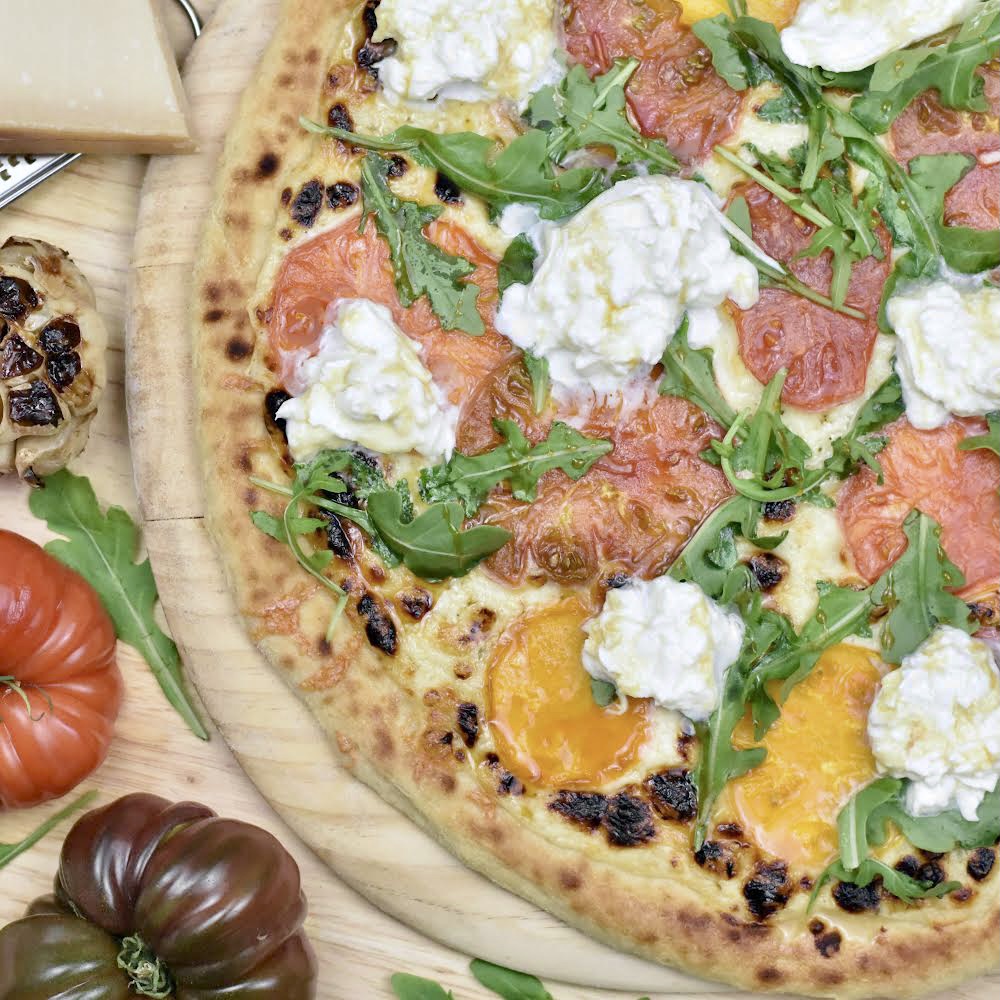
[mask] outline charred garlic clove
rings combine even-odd
[[[31,482],[63,467],[84,448],[106,379],[105,360],[107,333],[96,311],[93,290],[66,252],[40,240],[10,238],[0,249],[0,474],[13,471]]]

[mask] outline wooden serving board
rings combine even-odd
[[[243,628],[203,522],[202,472],[194,441],[195,402],[187,319],[191,295],[190,276],[224,139],[238,101],[275,26],[280,0],[221,0],[214,18],[187,61],[185,79],[201,151],[195,156],[155,160],[149,169],[140,202],[127,323],[127,403],[139,506],[166,616],[203,701],[240,764],[272,807],[342,879],[386,912],[452,948],[569,984],[686,996],[747,997],[612,950],[588,938],[464,867],[427,834],[342,770],[316,722],[254,648]],[[975,985],[950,997],[984,998],[988,991]],[[555,987],[560,999],[577,992]],[[459,996],[474,994],[463,984]]]

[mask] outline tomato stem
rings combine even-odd
[[[44,716],[44,712],[37,717],[31,714],[32,710],[31,702],[28,695],[24,690],[21,683],[13,676],[10,675],[0,676],[0,688],[6,687],[20,697],[26,706],[29,718],[33,722],[39,722]],[[49,704],[50,712],[53,707],[51,699],[48,695],[43,692],[44,695]]]
[[[118,967],[126,972],[130,978],[132,987],[139,995],[161,1000],[166,1000],[173,995],[174,985],[170,973],[160,960],[138,934],[123,938],[117,961]]]

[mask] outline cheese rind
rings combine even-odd
[[[0,103],[0,152],[45,154],[69,152],[102,153],[181,153],[196,148],[188,125],[187,103],[166,34],[150,0],[48,0],[41,6],[34,0],[5,0],[3,17],[5,34],[3,99]]]

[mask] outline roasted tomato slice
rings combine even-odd
[[[887,256],[881,262],[870,256],[854,265],[845,301],[865,314],[868,319],[855,319],[779,289],[762,289],[758,303],[748,310],[733,309],[739,336],[740,355],[750,372],[764,384],[782,367],[789,369],[782,396],[783,401],[809,410],[821,410],[858,396],[864,389],[869,362],[878,331],[877,314],[883,288],[891,268],[889,234],[881,229],[880,237]],[[824,294],[829,291],[832,275],[830,251],[818,257],[795,259],[809,244],[816,229],[758,184],[738,188],[733,194],[745,197],[749,207],[754,239],[769,255],[786,264],[803,283]]]
[[[731,135],[743,103],[743,96],[730,88],[713,69],[711,55],[689,28],[680,24],[681,6],[671,0],[570,0],[565,7],[565,45],[571,56],[586,67],[592,75],[608,70],[617,57],[636,57],[642,61],[628,85],[627,96],[637,124],[645,135],[661,137],[682,160],[694,161],[707,157],[713,146]]]
[[[451,225],[434,223],[429,234],[444,250],[466,257],[478,266],[469,280],[480,286],[478,306],[487,329],[481,337],[472,337],[461,331],[443,331],[425,298],[408,308],[401,307],[395,288],[387,245],[370,222],[363,233],[358,233],[355,219],[299,245],[287,255],[279,271],[267,320],[272,346],[283,352],[313,348],[319,338],[327,306],[336,299],[364,297],[389,307],[402,331],[422,345],[424,362],[438,382],[447,388],[453,402],[460,403],[480,379],[518,352],[492,325],[497,303],[496,262],[463,231]]]
[[[858,569],[868,581],[874,581],[904,551],[906,543],[901,524],[914,507],[935,519],[942,526],[942,544],[949,558],[960,568],[967,580],[962,595],[976,595],[995,587],[1000,569],[1000,458],[985,450],[961,451],[957,445],[967,436],[983,433],[986,424],[977,420],[953,420],[934,430],[917,430],[904,417],[888,428],[889,444],[877,455],[884,474],[882,484],[867,467],[848,480],[838,496],[838,507],[848,543]]]
[[[731,492],[724,474],[698,455],[720,430],[701,410],[679,398],[663,396],[645,400],[637,407],[621,400],[608,401],[572,421],[589,436],[613,440],[615,449],[601,460],[576,483],[557,471],[542,478],[537,501],[531,504],[520,503],[504,492],[496,494],[481,510],[478,519],[505,527],[515,538],[486,562],[489,569],[508,582],[519,582],[530,576],[580,584],[621,574],[651,578],[665,571],[681,546],[705,516]]]
[[[936,91],[927,91],[915,99],[893,124],[891,138],[894,155],[904,164],[915,156],[946,153],[966,153],[977,157],[980,162],[948,192],[945,202],[945,220],[947,224],[982,229],[993,229],[1000,226],[1000,164],[981,161],[1000,152],[1000,131],[997,119],[1000,114],[1000,65],[994,62],[979,70],[985,81],[985,94],[990,109],[988,113],[970,113],[942,107]]]

